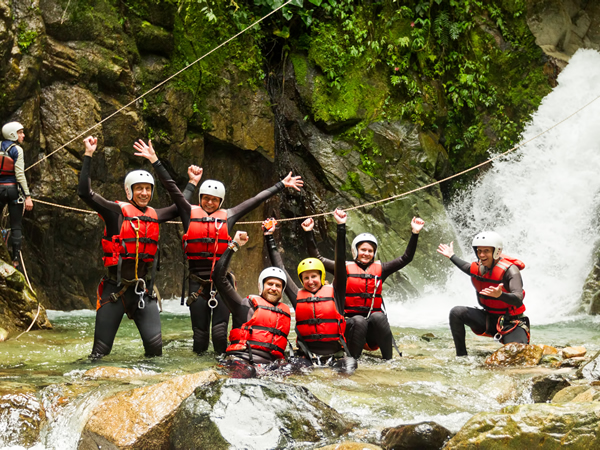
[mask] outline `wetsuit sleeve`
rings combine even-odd
[[[334,280],[333,284],[334,288],[335,298],[336,305],[339,313],[343,315],[345,308],[346,284],[347,283],[346,260],[346,229],[345,224],[337,224],[337,233],[335,255],[335,259]]]
[[[112,219],[116,220],[121,213],[121,209],[117,203],[106,200],[100,195],[94,192],[91,188],[91,180],[90,175],[92,158],[89,156],[84,156],[82,169],[80,175],[78,189],[78,195],[85,203],[102,216],[107,226],[107,230],[110,229],[109,223]]]
[[[287,273],[282,261],[281,257],[279,253],[273,235],[265,235],[265,241],[268,251],[271,262],[272,265],[281,269],[286,273],[287,280],[286,284],[285,293],[290,301],[295,310],[297,302],[296,301],[299,289],[292,280],[293,280],[289,273]]]
[[[410,263],[413,259],[417,246],[419,234],[412,233],[411,238],[410,238],[406,249],[404,254],[398,258],[386,263],[382,264],[382,283],[390,275],[398,271]]]
[[[214,277],[215,284],[221,298],[234,316],[243,323],[247,321],[247,314],[248,308],[243,303],[243,299],[238,293],[227,277],[228,268],[230,260],[234,253],[229,247],[223,254],[215,266]]]
[[[461,259],[455,255],[453,255],[450,259],[451,262],[462,271],[468,275],[470,276],[470,271],[471,263],[465,261]]]
[[[17,149],[18,155],[17,159],[14,166],[15,175],[17,182],[21,187],[25,196],[27,197],[31,196],[25,175],[25,171],[24,154],[23,150],[20,146],[16,145],[15,148]]]
[[[503,292],[499,298],[501,300],[516,307],[520,307],[523,303],[523,285],[520,271],[517,266],[513,265],[505,272],[503,279],[504,288],[510,292]]]
[[[192,183],[188,182],[183,192],[183,196],[191,205],[192,201],[193,195],[197,186]]]
[[[159,222],[163,222],[174,219],[179,216],[181,217],[185,229],[189,228],[189,222],[191,214],[191,205],[185,198],[172,178],[162,163],[158,159],[153,165],[154,170],[162,184],[169,194],[175,205],[171,205],[170,207],[158,209],[157,214]]]
[[[310,257],[317,258],[322,262],[325,268],[328,273],[334,273],[335,266],[335,262],[322,256],[319,251],[316,244],[314,237],[314,233],[312,230],[308,232],[307,231],[305,236],[309,255]]]
[[[261,192],[256,196],[245,201],[234,207],[227,210],[227,223],[228,229],[231,229],[239,219],[245,215],[276,194],[284,190],[284,184],[280,181],[272,187]]]

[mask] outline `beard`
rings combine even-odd
[[[262,295],[263,298],[270,303],[275,304],[279,302],[281,300],[282,294],[271,294],[266,291],[264,291]]]

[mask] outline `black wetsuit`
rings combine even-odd
[[[156,299],[149,295],[145,295],[145,309],[138,309],[139,296],[134,292],[134,286],[130,286],[123,294],[120,301],[112,302],[108,300],[113,293],[118,293],[123,287],[117,287],[117,266],[110,266],[108,270],[108,275],[101,283],[102,294],[101,299],[102,306],[97,309],[95,327],[94,343],[91,356],[95,358],[105,356],[111,352],[113,342],[124,313],[134,321],[140,333],[145,350],[146,356],[158,356],[162,354],[162,338],[159,311]],[[106,200],[91,189],[90,171],[92,157],[84,156],[78,189],[78,194],[85,203],[101,215],[105,224],[107,238],[120,234],[123,216],[120,206],[115,202]],[[179,215],[175,204],[169,207],[156,210],[159,224],[174,219]],[[123,260],[121,270],[121,278],[127,280],[135,278],[135,260]],[[152,263],[138,265],[138,278],[148,278],[148,274],[152,267]],[[166,170],[159,161],[153,164],[157,173],[166,173]],[[172,196],[174,192],[168,191]]]
[[[208,259],[198,260],[188,260],[190,276],[189,285],[189,293],[197,292],[202,286],[201,294],[189,305],[193,332],[193,350],[198,353],[202,353],[208,349],[210,340],[211,318],[212,320],[212,338],[214,351],[219,354],[224,353],[227,347],[227,330],[230,312],[220,299],[219,293],[216,297],[218,302],[216,308],[212,309],[208,306],[211,287],[210,279],[213,261]],[[277,184],[232,208],[227,209],[227,228],[230,233],[237,221],[274,195],[282,191],[285,187],[281,181]],[[169,192],[176,189],[178,198],[185,198],[185,202],[176,202],[183,225],[184,235],[189,230],[192,206],[190,202],[195,186],[189,182],[183,194],[180,193],[174,181],[166,171],[157,174],[160,180]]]
[[[347,276],[345,268],[345,241],[346,231],[345,224],[337,224],[337,233],[335,255],[335,262],[332,261],[333,265],[334,279],[333,283],[334,293],[334,297],[337,311],[342,315],[344,311],[346,283]],[[314,342],[304,342],[310,352],[316,355],[334,355],[344,349],[339,341],[316,341]],[[285,271],[285,268],[272,235],[266,235],[265,238],[271,262],[275,266]],[[295,310],[297,305],[297,297],[300,290],[293,280],[297,279],[286,272],[288,278],[285,290],[285,292]]]
[[[382,312],[372,312],[367,320],[367,314],[347,314],[346,342],[353,357],[359,359],[366,343],[372,348],[379,347],[384,359],[393,359],[393,337],[386,314]],[[416,251],[419,235],[413,233],[410,239],[404,254],[400,257],[386,263],[382,263],[381,283],[383,284],[388,277],[401,269],[411,262]],[[334,267],[334,261],[321,256],[316,245],[313,233],[309,232],[307,236],[308,251],[311,257],[320,259],[328,272],[332,272]],[[354,261],[361,269],[366,270],[373,261],[366,265],[356,260]]]
[[[466,336],[465,325],[469,326],[475,334],[494,336],[497,332],[498,315],[488,313],[483,309],[461,306],[452,307],[449,316],[449,323],[455,345],[457,356],[467,356],[467,352],[465,340]],[[508,292],[503,292],[498,299],[518,308],[523,305],[523,284],[519,268],[513,264],[505,271],[503,278],[503,285]],[[518,325],[513,331],[502,336],[501,342],[505,344],[512,343],[528,343],[529,339],[526,331]],[[450,259],[459,269],[470,276],[471,263],[465,261],[454,255]],[[505,323],[510,322],[511,317],[507,316]],[[528,325],[528,318],[522,317],[521,320],[526,320]]]

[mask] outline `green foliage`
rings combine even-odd
[[[361,183],[360,184],[359,175],[355,172],[349,171],[347,175],[346,181],[340,186],[340,190],[349,192],[355,197],[360,198],[365,195],[365,190]]]
[[[27,26],[25,22],[21,22],[18,27],[17,38],[17,43],[20,50],[24,53],[28,53],[29,48],[35,41],[39,34],[36,31],[27,29]]]

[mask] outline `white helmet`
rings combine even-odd
[[[24,129],[24,126],[18,122],[11,122],[6,124],[2,128],[2,133],[4,138],[11,141],[18,141],[18,131]]]
[[[124,187],[127,199],[130,201],[133,199],[133,193],[132,186],[139,183],[148,183],[152,185],[151,201],[154,193],[154,188],[155,184],[153,176],[148,172],[144,170],[135,170],[127,174],[124,183]]]
[[[499,258],[502,251],[503,247],[502,237],[498,233],[491,231],[485,231],[481,232],[475,236],[472,242],[472,247],[477,255],[477,247],[494,247],[493,257],[494,261]]]
[[[361,233],[355,237],[352,243],[351,248],[353,259],[356,259],[358,252],[358,245],[364,242],[368,242],[374,246],[374,254],[373,258],[375,258],[377,252],[378,242],[376,238],[372,234],[368,233]]]
[[[264,281],[269,278],[275,278],[280,279],[283,283],[283,290],[286,287],[287,279],[285,272],[281,269],[276,267],[268,267],[261,272],[258,279],[258,283],[259,295],[262,295],[264,286]]]
[[[199,192],[199,200],[201,201],[202,195],[209,195],[220,198],[221,202],[219,206],[222,206],[224,200],[225,194],[225,189],[224,185],[220,181],[212,180],[206,180],[201,184]]]

